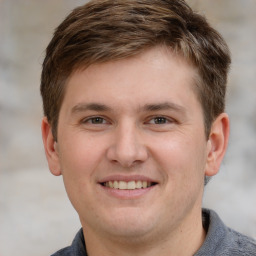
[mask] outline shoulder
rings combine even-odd
[[[227,244],[230,244],[230,250],[233,254],[231,255],[237,255],[252,256],[252,255],[256,256],[256,240],[255,240],[236,231],[230,228],[227,228],[227,232],[225,240]]]
[[[76,235],[71,245],[62,249],[51,255],[52,256],[87,256],[85,245],[85,243],[82,229],[80,229],[78,233]]]
[[[212,210],[204,209],[203,212],[204,226],[207,231],[207,235],[204,243],[200,249],[195,255],[199,256],[203,255],[222,256],[256,256],[256,241],[253,239],[233,230],[225,225],[216,213]]]
[[[74,254],[71,246],[67,246],[69,247],[66,247],[62,249],[51,255],[52,256],[73,256]]]

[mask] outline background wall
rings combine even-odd
[[[80,226],[77,215],[70,204],[66,196],[61,177],[54,177],[49,173],[45,158],[41,140],[40,124],[42,116],[41,101],[39,93],[40,71],[45,49],[55,28],[71,9],[86,1],[58,0],[0,0],[0,132],[0,256],[38,256],[49,255],[58,249],[69,244]],[[246,234],[256,237],[256,83],[256,0],[194,0],[188,2],[202,13],[206,15],[211,23],[222,33],[229,44],[233,57],[233,61],[229,85],[229,92],[227,110],[231,119],[231,133],[229,149],[221,170],[220,174],[212,180],[206,189],[204,200],[204,206],[214,208],[228,225]]]

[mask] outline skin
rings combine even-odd
[[[87,250],[90,256],[103,255],[192,255],[199,249],[206,237],[202,225],[201,208],[205,175],[214,176],[218,171],[227,146],[229,127],[228,116],[224,113],[217,117],[212,126],[209,138],[205,138],[203,112],[194,90],[197,71],[183,59],[164,48],[157,47],[146,51],[135,57],[90,66],[86,69],[75,72],[68,81],[67,88],[59,116],[58,133],[58,142],[54,141],[51,131],[51,126],[45,117],[42,122],[42,131],[46,154],[50,170],[55,175],[62,175],[68,196],[79,215],[83,227]],[[156,184],[146,189],[132,190],[121,190],[104,187],[102,183],[111,180],[148,180]]]

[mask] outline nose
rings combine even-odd
[[[131,167],[140,163],[142,163],[147,160],[148,156],[147,146],[143,142],[143,137],[139,128],[135,125],[127,124],[123,124],[116,128],[113,135],[113,141],[107,152],[107,158],[112,162],[120,164],[123,167]]]

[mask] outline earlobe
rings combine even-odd
[[[213,176],[217,174],[220,168],[221,163],[225,154],[227,148],[229,135],[229,119],[227,114],[225,113],[221,113],[216,119],[213,123],[211,129],[211,130],[207,144],[207,163],[205,173],[206,176]]]
[[[59,159],[58,148],[57,142],[54,139],[52,132],[51,126],[46,117],[44,117],[42,121],[41,128],[42,132],[42,136],[44,145],[45,152],[48,163],[49,168],[52,174],[56,176],[57,176],[61,175],[61,171]]]

